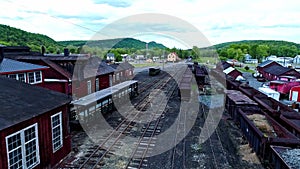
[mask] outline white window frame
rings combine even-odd
[[[100,89],[100,87],[99,78],[96,78],[95,81],[95,91],[99,91]]]
[[[88,80],[87,83],[87,93],[90,94],[92,93],[92,89],[91,80]]]
[[[6,143],[6,150],[7,156],[8,168],[10,168],[9,153],[13,152],[16,148],[10,151],[9,152],[8,141],[9,138],[14,136],[18,134],[20,134],[21,143],[21,147],[22,163],[22,167],[26,168],[27,169],[31,169],[35,167],[40,164],[39,146],[39,141],[37,123],[34,124],[29,126],[19,131],[5,137]],[[36,162],[31,165],[32,166],[27,167],[26,164],[26,149],[25,145],[28,143],[33,141],[34,140],[35,140],[35,144],[36,150],[35,148],[36,154]],[[34,127],[35,131],[35,139],[30,140],[26,142],[25,141],[25,131],[33,127]]]
[[[27,75],[28,79],[28,83],[33,84],[41,83],[42,81],[42,71],[36,71],[34,72],[28,72]],[[29,78],[29,74],[32,73],[33,73],[34,82],[30,82]],[[40,80],[38,81],[37,82],[36,75],[38,72],[40,75]]]
[[[27,79],[26,76],[27,78],[26,73],[19,73],[17,74],[8,74],[7,77],[13,79],[15,79],[10,77],[10,76],[15,75],[16,77],[15,81],[16,80],[21,81],[19,77],[19,75],[22,75],[20,74],[24,75],[24,83],[27,83]]]
[[[63,147],[63,137],[62,122],[62,112],[59,112],[51,116],[51,123],[52,139],[52,143],[53,153],[54,153]],[[54,147],[55,144],[54,139],[55,141],[54,134],[54,129],[56,128],[59,127],[60,135],[60,140],[59,138],[60,145],[58,147]],[[53,118],[57,116],[59,116],[60,123],[57,126],[53,127]]]
[[[120,76],[119,73],[116,73],[116,81],[119,81],[120,80]]]

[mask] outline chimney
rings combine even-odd
[[[70,49],[66,48],[64,50],[64,56],[69,56],[69,50]]]
[[[42,56],[44,56],[46,50],[44,46],[42,46],[41,49]]]
[[[1,64],[4,58],[4,47],[2,46],[0,46],[0,64]]]

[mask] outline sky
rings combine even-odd
[[[170,48],[175,47],[184,49],[194,46],[206,46],[226,42],[244,40],[282,40],[300,43],[300,9],[299,11],[300,1],[292,0],[253,0],[249,1],[239,0],[174,0],[170,1],[156,0],[57,0],[0,0],[0,23],[21,29],[30,32],[44,34],[52,38],[57,41],[68,40],[83,40],[112,38],[125,36],[142,40],[147,42],[154,41],[161,43]]]

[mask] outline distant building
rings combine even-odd
[[[145,59],[144,55],[136,55],[136,60],[144,60]]]
[[[111,61],[115,61],[115,57],[114,53],[107,53],[106,58],[107,60]]]
[[[175,52],[171,52],[173,53],[168,54],[167,59],[168,62],[176,62],[180,60],[181,60]]]
[[[291,65],[293,62],[293,58],[289,57],[278,57],[274,55],[272,55],[266,58],[266,60],[269,60],[274,61],[278,63],[283,66],[287,67]]]
[[[258,63],[258,59],[252,59],[252,56],[249,54],[245,54],[244,59],[244,63],[248,63],[257,64]]]
[[[296,64],[300,64],[300,55],[296,55],[293,59],[293,63]]]

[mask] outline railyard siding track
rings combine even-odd
[[[192,168],[251,168],[251,164],[243,166],[239,158],[235,151],[227,150],[234,148],[228,145],[228,134],[226,129],[224,129],[223,120],[221,126],[219,125],[215,132],[203,144],[199,145],[199,136],[203,129],[203,125],[209,114],[207,114],[207,107],[200,105],[195,124],[190,131],[186,131],[186,125],[189,120],[186,116],[186,111],[179,113],[180,105],[180,99],[178,96],[176,88],[172,88],[172,83],[168,81],[168,77],[167,73],[163,72],[158,75],[150,78],[140,78],[146,81],[139,81],[139,96],[131,100],[132,103],[136,109],[140,110],[140,114],[136,112],[124,114],[129,116],[125,117],[115,111],[107,116],[107,121],[114,129],[118,131],[117,134],[111,134],[115,131],[108,131],[107,135],[103,136],[98,144],[93,143],[90,139],[85,146],[85,150],[82,158],[77,159],[78,164],[75,166],[73,162],[76,155],[72,155],[61,164],[59,168],[78,168],[80,163],[83,168],[128,168],[133,169],[137,168],[150,169],[158,168],[162,169],[177,168],[187,169]],[[154,94],[150,95],[150,91],[158,88],[162,90],[168,95],[168,103],[162,114],[158,114],[154,113],[149,119],[156,117],[152,122],[141,124],[131,121],[135,118],[139,118],[142,113],[149,107],[149,103]],[[158,135],[166,130],[174,123],[178,117],[180,122],[176,124],[177,131],[172,138],[174,141],[169,143],[175,148],[158,155],[150,157],[145,157],[153,150],[151,149],[160,144],[155,140]],[[139,138],[131,147],[129,158],[120,157],[114,153],[125,146],[120,135],[130,136]],[[173,71],[172,76],[176,74],[181,77],[183,72]],[[183,134],[187,135],[182,141],[178,140]],[[116,159],[113,163],[109,163],[110,159]],[[91,162],[85,162],[88,157]],[[210,127],[205,130],[212,130]],[[116,165],[121,162],[123,165]],[[125,124],[124,119],[127,119]],[[89,165],[82,165],[84,163]],[[105,141],[106,139],[111,141]]]
[[[123,134],[128,134],[134,125],[133,120],[138,116],[141,111],[129,113],[126,118],[119,124],[117,126],[114,131],[109,131],[107,138],[99,138],[104,141],[99,145],[88,145],[87,151],[85,155],[77,159],[78,163],[74,165],[74,163],[69,165],[69,160],[66,160],[60,164],[57,168],[98,168],[102,166],[101,162],[102,162],[105,157],[110,157],[113,153],[115,148],[122,146],[119,140],[120,140]],[[171,78],[169,77],[166,79],[159,83],[159,81],[155,80],[149,85],[146,84],[140,91],[145,91],[151,87],[156,86],[153,88],[162,88],[168,83]],[[136,104],[139,109],[143,109],[148,105],[149,99],[144,99],[149,94],[144,94],[141,101]],[[146,154],[150,145],[151,145],[151,140],[146,143],[147,147],[142,155],[142,159]],[[154,127],[153,132],[150,136],[154,135],[159,123],[158,119]],[[147,134],[147,130],[149,130],[151,122],[144,130],[146,131],[142,134],[144,135]],[[166,90],[170,93],[174,93],[172,92],[176,89],[173,87],[173,89],[167,88]],[[143,160],[141,160],[138,168],[141,168]],[[142,144],[143,136],[141,140],[138,144]],[[157,118],[154,113],[153,118]],[[132,158],[130,160],[136,160],[136,158]],[[136,155],[131,156],[136,157]],[[166,76],[159,76],[162,77]],[[172,85],[176,86],[175,84]]]

